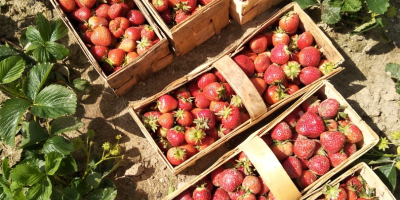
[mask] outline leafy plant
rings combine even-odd
[[[387,63],[385,69],[386,73],[388,73],[391,77],[391,78],[396,80],[396,84],[395,88],[397,93],[400,94],[400,65],[396,63]]]

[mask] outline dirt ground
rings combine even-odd
[[[123,97],[117,98],[112,91],[89,63],[70,33],[61,43],[69,46],[70,52],[70,64],[74,70],[74,76],[88,79],[92,84],[92,92],[88,95],[79,96],[80,102],[78,106],[76,115],[85,123],[85,127],[78,131],[68,134],[72,138],[86,133],[87,129],[95,129],[96,135],[94,149],[98,154],[101,150],[101,144],[106,141],[115,142],[114,136],[118,134],[123,135],[122,143],[126,160],[114,175],[118,191],[117,199],[160,199],[165,196],[172,180],[176,186],[188,181],[206,169],[228,150],[238,144],[252,131],[268,122],[268,118],[255,126],[255,128],[236,137],[229,143],[219,148],[216,152],[200,160],[193,166],[187,169],[177,176],[170,173],[148,142],[125,108],[131,103],[159,92],[170,82],[183,76],[207,60],[215,56],[241,37],[245,31],[252,31],[259,24],[266,20],[270,14],[266,12],[242,26],[232,20],[220,34],[215,36],[183,57],[176,57],[171,65],[156,73],[147,80],[138,84]],[[328,35],[345,59],[343,66],[345,70],[330,80],[332,83],[364,120],[381,136],[387,135],[396,130],[400,130],[399,120],[400,116],[399,96],[395,91],[395,84],[385,72],[384,68],[387,62],[400,62],[400,9],[397,16],[387,21],[387,33],[392,42],[383,44],[376,31],[350,37],[347,33],[350,29],[345,25],[341,24],[331,27],[317,21],[321,29]],[[46,12],[49,19],[59,17],[48,0],[32,1],[10,0],[1,8],[0,23],[0,37],[17,42],[20,32],[26,27],[35,23],[35,13],[40,12]],[[396,8],[400,8],[400,1],[395,2]],[[0,93],[0,102],[6,97]],[[313,17],[315,12],[310,12]],[[331,28],[336,28],[334,33]],[[395,194],[399,194],[399,188]]]

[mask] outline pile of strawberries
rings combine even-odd
[[[279,23],[274,32],[269,29],[256,35],[250,40],[247,47],[237,55],[233,59],[251,79],[258,91],[268,105],[272,105],[287,96],[296,92],[304,85],[309,85],[318,79],[323,75],[328,74],[336,67],[325,59],[321,58],[321,53],[318,48],[314,47],[314,38],[310,32],[303,32],[298,28],[300,21],[299,16],[291,10],[279,19]],[[267,48],[271,48],[270,52]]]
[[[203,74],[183,87],[162,96],[158,99],[156,104],[148,106],[148,111],[143,114],[142,121],[145,126],[153,135],[157,144],[163,152],[166,152],[167,158],[172,165],[179,165],[192,156],[208,147],[218,139],[229,133],[250,118],[239,97],[238,97],[222,75],[215,69],[211,72],[207,72]]]
[[[317,200],[376,200],[380,199],[376,197],[374,188],[368,188],[366,183],[362,177],[361,175],[351,175],[336,185],[335,186],[327,185],[325,187],[322,193],[325,194],[320,196]]]
[[[145,24],[146,20],[144,16],[140,10],[135,9],[135,3],[131,0],[107,0],[107,3],[97,3],[96,0],[59,0],[59,3],[64,12],[69,14],[70,18],[78,24],[78,28],[82,35],[82,38],[89,48],[92,55],[100,64],[105,73],[108,75],[120,69],[124,66],[131,62],[137,57],[144,53],[151,47],[159,41],[159,39],[150,25]]]
[[[168,25],[173,25],[178,24],[185,20],[187,18],[192,15],[204,6],[210,3],[213,0],[149,0],[154,8],[160,15],[164,22]]]

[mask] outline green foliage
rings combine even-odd
[[[395,88],[397,93],[400,94],[400,65],[396,63],[387,63],[385,69],[386,73],[388,73],[391,77],[391,78],[396,80],[396,84]]]

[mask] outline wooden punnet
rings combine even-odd
[[[347,166],[369,150],[378,143],[379,139],[377,135],[360,117],[351,107],[335,88],[327,81],[322,81],[299,99],[283,113],[271,122],[254,133],[236,148],[230,151],[224,155],[209,168],[198,176],[163,199],[172,199],[188,188],[196,183],[229,160],[237,157],[239,153],[243,151],[252,163],[255,168],[272,192],[275,198],[279,200],[288,200],[305,199],[324,183]],[[304,101],[312,95],[317,95],[322,100],[328,98],[333,98],[339,101],[341,105],[346,106],[345,112],[354,124],[358,126],[362,132],[364,139],[356,144],[358,148],[357,152],[351,156],[345,161],[338,166],[332,169],[324,175],[318,178],[313,184],[302,190],[298,190],[294,183],[287,174],[281,164],[268,146],[260,137],[266,134]]]
[[[331,182],[330,181],[329,185],[333,186],[339,183],[346,178],[351,175],[361,175],[364,180],[365,180],[366,184],[369,189],[374,188],[375,188],[376,197],[378,197],[378,199],[385,200],[394,200],[396,199],[391,192],[382,181],[366,163],[362,162],[361,162],[350,169]],[[313,200],[314,200],[323,194],[322,193],[323,187],[316,191],[309,197],[306,199]]]
[[[231,0],[230,4],[229,13],[232,18],[240,24],[242,25],[246,23],[251,20],[258,15],[263,12],[270,9],[273,6],[283,1],[284,0]]]
[[[229,22],[229,0],[214,0],[205,6],[200,9],[194,14],[189,17],[180,24],[175,25],[171,28],[164,22],[159,13],[155,10],[150,1],[144,0],[143,3],[155,19],[155,20],[168,37],[170,43],[174,50],[176,55],[180,56],[185,54],[197,46],[198,46],[216,34],[219,34],[222,28],[224,28]]]
[[[89,49],[83,41],[80,36],[77,29],[77,24],[73,25],[67,16],[61,8],[57,0],[50,0],[59,15],[65,24],[72,33],[79,45],[91,64],[93,65],[95,69],[100,75],[114,91],[117,96],[120,96],[126,93],[132,87],[140,81],[147,79],[153,73],[160,70],[173,62],[173,55],[170,51],[168,45],[168,41],[165,36],[160,30],[141,2],[138,0],[134,0],[135,4],[145,17],[148,24],[152,26],[157,36],[161,40],[143,54],[136,58],[135,60],[124,67],[108,76],[104,73],[98,62],[94,58],[90,52]]]
[[[320,47],[323,54],[329,61],[338,65],[344,60],[340,54],[330,41],[315,24],[301,9],[296,3],[291,3],[279,11],[268,20],[259,26],[255,32],[246,36],[228,50],[218,55],[215,59],[201,65],[187,75],[175,81],[170,84],[160,92],[142,101],[135,103],[128,108],[133,118],[151,144],[170,170],[176,174],[195,163],[195,161],[206,155],[223,144],[231,138],[247,129],[268,116],[281,107],[299,97],[313,87],[322,80],[328,79],[343,70],[343,67],[338,67],[329,74],[322,77],[313,83],[304,87],[295,93],[268,107],[265,104],[262,98],[258,93],[254,86],[249,79],[235,62],[230,58],[240,52],[245,44],[254,36],[279,20],[280,16],[289,11],[293,10],[298,13],[301,21],[301,27],[312,33],[318,46]],[[211,71],[214,68],[218,69],[240,98],[250,115],[250,119],[228,134],[215,142],[204,150],[198,153],[178,166],[172,166],[168,161],[166,157],[157,145],[151,135],[146,129],[139,116],[145,112],[146,107],[163,95],[168,93],[184,85],[204,73]]]

